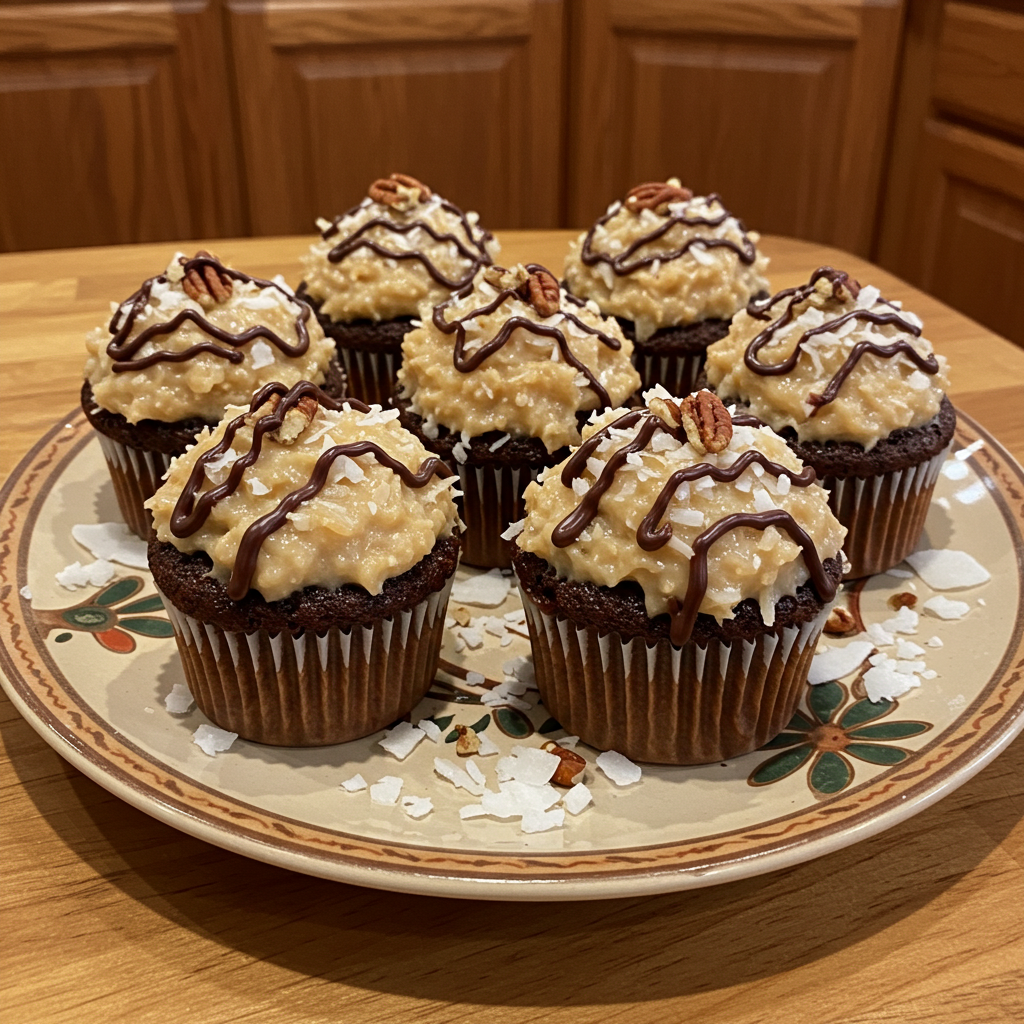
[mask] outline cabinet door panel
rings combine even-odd
[[[107,244],[244,233],[245,225],[236,183],[237,166],[216,10],[204,3],[181,12],[164,3],[94,4],[44,4],[0,7],[0,132],[6,143],[0,150],[0,245],[4,250]]]
[[[634,183],[675,174],[698,192],[719,191],[728,206],[758,230],[811,238],[866,253],[872,238],[900,22],[901,4],[751,2],[710,4],[646,0],[631,5],[617,0],[588,0],[573,6],[578,89],[571,110],[570,219],[583,226]]]
[[[478,209],[485,224],[513,227],[558,225],[561,187],[561,4],[521,0],[383,5],[339,0],[335,11],[330,4],[278,3],[258,11],[245,4],[231,5],[229,22],[235,54],[253,228],[258,233],[307,232],[317,216],[332,216],[358,201],[372,179],[397,171],[413,174],[466,209]]]

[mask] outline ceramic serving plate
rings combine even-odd
[[[4,687],[25,718],[68,761],[117,796],[161,821],[234,852],[308,874],[383,889],[447,896],[520,900],[607,898],[705,886],[775,870],[834,851],[907,819],[966,781],[1001,751],[1024,725],[1024,601],[1024,473],[1003,447],[962,415],[953,455],[939,480],[921,547],[965,550],[992,574],[981,586],[942,591],[970,608],[962,618],[942,620],[923,608],[935,592],[905,567],[844,590],[842,601],[862,628],[894,618],[896,606],[916,598],[917,630],[897,638],[919,645],[922,655],[883,645],[881,652],[915,661],[920,685],[894,700],[869,701],[863,677],[867,663],[847,677],[809,687],[802,707],[785,733],[765,749],[725,763],[692,768],[645,767],[639,783],[618,787],[593,765],[598,752],[581,745],[594,803],[550,832],[523,833],[519,819],[460,818],[459,809],[480,800],[435,773],[435,757],[465,765],[455,752],[456,725],[465,725],[505,752],[565,735],[530,690],[505,700],[494,691],[510,673],[529,679],[529,646],[514,587],[500,603],[481,606],[453,598],[441,669],[433,688],[411,719],[432,718],[442,729],[437,743],[425,740],[401,762],[377,744],[382,734],[344,745],[315,749],[273,748],[240,741],[211,757],[192,741],[206,718],[196,709],[173,715],[163,701],[183,678],[166,616],[145,569],[123,566],[104,584],[65,589],[55,578],[67,565],[94,559],[71,535],[74,525],[118,521],[116,505],[98,444],[78,412],[45,435],[0,492],[0,658]],[[340,784],[359,773],[371,786],[385,776],[402,778],[402,796],[430,797],[434,810],[416,820],[401,805],[374,804],[368,790],[349,793]],[[492,789],[499,755],[473,757]],[[852,640],[825,638],[831,648]],[[476,571],[459,569],[460,582]]]

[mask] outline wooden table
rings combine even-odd
[[[2,1000],[4,1024],[119,1022],[173,1024],[361,1022],[569,1022],[573,1024],[782,1021],[803,1024],[865,1021],[996,1024],[1024,1019],[1024,736],[967,784],[917,817],[834,855],[763,877],[676,894],[586,904],[508,904],[446,900],[373,891],[294,874],[237,856],[175,831],[114,798],[61,759],[0,696],[3,782]],[[165,266],[176,246],[161,244],[0,256],[4,478],[42,432],[78,402],[86,330],[106,320],[111,299],[121,300]],[[766,237],[773,287],[795,285],[823,262],[847,269],[923,316],[927,335],[952,362],[952,399],[1024,459],[1024,351],[863,261],[818,245]],[[210,248],[239,269],[296,282],[307,237],[181,244],[182,249]],[[558,269],[569,232],[502,232],[504,262],[533,259]]]

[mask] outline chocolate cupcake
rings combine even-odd
[[[250,740],[277,745],[312,746],[344,742],[380,729],[407,712],[424,696],[436,672],[449,590],[458,559],[458,522],[448,470],[397,423],[397,414],[354,401],[337,402],[306,381],[293,386],[267,384],[246,407],[232,407],[216,429],[203,431],[193,448],[172,463],[165,482],[149,502],[156,532],[150,543],[150,565],[173,626],[188,685],[200,709],[217,724]]]
[[[508,567],[511,551],[499,535],[522,514],[522,492],[540,470],[557,462],[580,437],[579,426],[590,412],[626,401],[640,382],[629,360],[631,347],[615,323],[562,292],[553,276],[541,266],[533,264],[507,269],[493,266],[480,271],[470,286],[435,307],[422,325],[404,339],[398,404],[404,424],[460,474],[466,530],[463,559],[472,566]]]
[[[782,440],[769,429],[735,425],[722,404],[706,390],[678,401],[659,388],[646,392],[646,409],[607,411],[585,429],[583,445],[526,491],[526,511],[513,560],[530,629],[537,683],[545,705],[564,728],[598,749],[614,749],[636,760],[675,764],[707,763],[743,754],[764,744],[788,724],[804,688],[813,651],[841,578],[843,529],[828,508],[827,496]]]
[[[303,259],[304,277],[298,293],[313,305],[324,331],[335,341],[349,380],[349,393],[362,401],[384,405],[389,404],[401,358],[401,339],[416,324],[420,303],[436,304],[469,284],[480,267],[490,264],[499,247],[491,234],[478,226],[477,214],[464,212],[409,175],[393,174],[370,185],[368,198],[332,221],[318,220],[321,236]]]
[[[634,359],[645,389],[659,383],[676,395],[687,395],[695,386],[707,346],[727,333],[731,318],[755,295],[767,293],[768,283],[764,275],[769,260],[755,248],[759,237],[725,209],[718,195],[695,196],[676,179],[639,185],[630,191],[623,202],[615,201],[598,221],[572,244],[565,262],[566,289],[581,298],[593,300],[604,314],[617,316],[626,336],[634,341]]]
[[[325,338],[308,305],[296,299],[284,281],[265,281],[224,266],[215,256],[202,251],[190,259],[178,253],[164,273],[145,281],[140,289],[119,305],[114,304],[109,326],[92,331],[85,342],[89,354],[81,399],[86,416],[98,432],[122,515],[131,529],[144,540],[150,533],[150,517],[142,505],[156,490],[172,457],[183,453],[204,426],[217,424],[228,405],[247,402],[255,390],[273,380],[290,385],[306,379],[325,386],[331,394],[344,395],[344,375],[336,360],[333,344]]]
[[[914,549],[924,526],[931,495],[954,432],[956,415],[943,390],[947,387],[946,362],[923,336],[920,318],[881,296],[876,287],[860,285],[843,272],[825,266],[815,271],[807,284],[781,291],[771,299],[753,302],[735,318],[729,336],[709,348],[706,369],[708,383],[724,401],[740,403],[787,439],[793,451],[816,471],[838,519],[850,530],[844,549],[851,564],[849,579],[889,570]]]

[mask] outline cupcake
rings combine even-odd
[[[595,302],[603,314],[617,317],[626,336],[634,342],[634,359],[645,389],[659,383],[676,395],[686,395],[694,388],[707,346],[727,333],[731,318],[755,295],[767,294],[766,257],[755,248],[759,237],[725,209],[718,195],[695,196],[676,179],[639,185],[630,191],[623,202],[615,201],[591,228],[572,243],[565,261],[565,285],[572,294]]]
[[[499,247],[490,233],[479,227],[476,213],[466,213],[409,175],[393,174],[370,185],[368,198],[332,221],[318,220],[322,235],[303,258],[304,278],[298,293],[313,305],[324,330],[335,341],[348,377],[349,394],[366,402],[389,405],[401,357],[401,342],[406,333],[413,328],[420,303],[436,304],[469,284],[480,267],[490,264]]]
[[[890,569],[915,548],[924,525],[931,495],[954,432],[956,415],[944,391],[948,384],[946,359],[934,354],[916,315],[881,297],[876,286],[861,286],[843,272],[824,266],[815,271],[807,284],[785,290],[764,301],[754,301],[734,319],[729,335],[709,348],[706,369],[708,383],[724,401],[742,403],[752,414],[784,436],[801,460],[815,469],[838,519],[850,530],[844,548],[851,565],[848,576],[855,579]]]
[[[339,404],[307,381],[290,388],[274,383],[261,388],[246,407],[231,407],[216,429],[204,429],[193,448],[173,461],[165,482],[149,502],[156,530],[149,547],[150,566],[173,625],[188,685],[200,709],[217,724],[250,740],[277,745],[312,746],[344,742],[379,730],[409,711],[425,694],[436,672],[449,590],[458,559],[458,520],[447,469],[397,423],[397,412],[350,401]]]
[[[201,251],[190,259],[178,253],[163,274],[146,280],[140,289],[119,305],[113,305],[109,326],[92,331],[85,340],[88,353],[81,399],[86,416],[98,432],[122,515],[132,531],[145,540],[151,523],[143,504],[155,491],[172,457],[183,453],[203,427],[218,423],[228,405],[247,402],[256,389],[272,380],[291,385],[305,379],[324,386],[333,394],[344,395],[344,376],[336,361],[333,344],[327,340],[306,303],[297,300],[284,281],[265,281],[224,266],[215,256]]]
[[[633,759],[668,764],[701,764],[729,758],[757,749],[785,727],[798,704],[815,647],[841,578],[844,530],[829,510],[826,493],[773,430],[736,424],[721,402],[706,390],[679,400],[657,387],[645,393],[646,407],[602,412],[584,431],[585,440],[569,458],[528,488],[513,561],[527,615],[538,686],[546,707],[564,728],[598,749],[614,749]]]
[[[506,269],[494,266],[480,270],[470,286],[432,309],[424,308],[423,324],[409,333],[402,344],[404,364],[399,372],[401,421],[459,473],[466,527],[463,561],[479,567],[507,567],[511,549],[499,535],[522,514],[522,492],[539,471],[567,455],[567,446],[580,441],[580,426],[590,411],[621,404],[634,392],[640,380],[630,362],[631,347],[614,320],[604,318],[591,306],[564,294],[553,275],[537,264]]]

